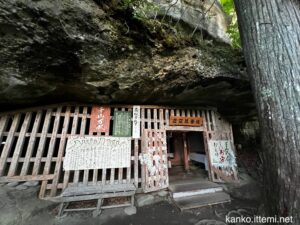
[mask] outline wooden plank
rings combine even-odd
[[[139,170],[138,166],[138,162],[139,152],[138,153],[139,148],[139,144],[138,139],[134,139],[134,182],[136,187],[138,187],[138,176],[139,178],[138,170]]]
[[[77,128],[78,124],[79,107],[77,106],[76,106],[74,114],[73,121],[71,129],[71,135],[75,135],[76,133]],[[70,172],[71,171],[65,171],[64,176],[63,187],[63,191],[66,187],[67,188],[69,182]]]
[[[32,155],[33,151],[36,140],[36,135],[41,122],[42,115],[42,111],[41,110],[37,112],[33,127],[29,141],[28,146],[24,160],[24,162],[21,171],[20,176],[25,176],[28,172],[29,167],[31,160],[30,162]],[[19,160],[20,162],[20,157]]]
[[[90,123],[90,127],[89,132],[91,134],[95,132],[105,132],[109,131],[110,125],[110,115],[111,111],[110,107],[105,107],[93,106],[92,109],[90,117],[91,117]]]
[[[36,176],[30,175],[21,176],[5,177],[0,177],[0,183],[14,182],[18,182],[33,181],[40,181],[51,180],[55,177],[54,176],[53,174],[49,175],[34,175]]]
[[[151,109],[147,109],[147,129],[151,129],[152,128],[151,123]]]
[[[164,124],[164,117],[163,119],[164,114],[163,109],[159,109],[159,129],[164,129],[165,125]]]
[[[126,192],[110,193],[99,194],[89,195],[85,195],[69,197],[58,196],[56,197],[48,197],[42,198],[45,200],[49,200],[55,202],[64,202],[81,201],[90,200],[102,198],[118,197],[131,196],[135,194],[137,192],[135,191],[130,191]]]
[[[8,138],[7,136],[6,142],[3,149],[0,160],[0,176],[2,176],[4,175],[4,171],[6,164],[6,160],[9,155],[11,150],[12,150],[12,143],[14,139],[14,135],[19,124],[20,120],[20,114],[16,114],[13,119],[13,121],[11,127],[9,131]]]
[[[213,131],[217,130],[216,124],[217,126],[216,121],[216,115],[214,111],[211,111],[212,117],[212,129]]]
[[[189,171],[189,164],[188,155],[187,140],[186,133],[182,133],[183,139],[184,155],[183,153],[184,159],[184,166],[186,171]]]
[[[146,124],[145,117],[145,108],[141,108],[141,131],[143,132],[145,128],[145,122]]]
[[[51,159],[53,156],[54,149],[55,147],[55,143],[57,138],[56,136],[58,132],[59,125],[60,119],[60,113],[62,109],[62,107],[58,107],[56,116],[55,117],[52,134],[51,140],[50,141],[48,150],[47,155],[47,160],[43,171],[43,175],[48,175],[50,171],[51,163],[52,163]],[[43,181],[41,187],[39,196],[41,197],[39,198],[43,198],[45,194],[47,185],[47,181]]]
[[[0,122],[0,145],[2,142],[3,133],[6,128],[8,121],[9,117],[7,115],[3,115],[2,117],[1,115]]]
[[[88,110],[87,107],[84,107],[83,110],[83,115],[81,125],[80,132],[80,136],[84,136],[85,134],[86,127],[87,123],[87,114]],[[88,183],[89,175],[89,170],[87,169],[88,170],[84,170],[83,179],[83,183],[86,185]]]
[[[69,115],[71,108],[69,105],[66,110],[65,115],[62,131],[62,136],[60,140],[59,148],[57,156],[57,159],[54,172],[55,176],[52,182],[52,186],[50,194],[52,197],[56,195],[57,189],[57,183],[58,185],[61,170],[62,164],[63,155],[64,155],[66,141],[67,141],[65,136],[68,130],[69,123],[70,119],[70,115]]]
[[[34,164],[33,169],[32,175],[38,175],[39,172],[41,159],[43,155],[43,151],[45,151],[45,145],[50,122],[51,120],[51,115],[52,109],[48,109],[46,113],[45,119],[42,123],[45,121],[44,126],[43,124],[42,132],[39,143],[35,160]]]
[[[32,118],[32,114],[33,113],[29,112],[27,113],[26,113],[24,121],[22,125],[18,140],[15,148],[11,164],[8,172],[8,176],[10,177],[15,175],[16,170],[18,166],[18,160],[22,151],[25,139],[25,134],[27,131],[30,124],[31,116]],[[23,152],[25,150],[24,148]]]
[[[158,129],[157,122],[158,124],[157,118],[158,114],[157,113],[157,109],[153,109],[154,123],[154,129],[157,130]]]
[[[204,194],[192,196],[189,197],[179,198],[174,199],[174,201],[176,205],[181,211],[183,210],[197,208],[201,207],[214,205],[223,203],[230,202],[231,201],[230,197],[227,193],[223,192],[218,192],[214,193]]]

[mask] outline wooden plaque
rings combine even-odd
[[[128,111],[115,111],[114,113],[113,132],[113,136],[120,137],[129,137],[132,135],[131,132],[132,126],[131,117],[132,113]]]
[[[90,133],[99,132],[109,132],[110,122],[110,115],[111,111],[110,107],[105,107],[93,106],[92,108],[90,126]]]
[[[184,126],[199,127],[203,126],[203,118],[201,117],[190,117],[174,116],[170,116],[169,126]]]
[[[133,118],[132,123],[133,125],[132,130],[132,137],[135,138],[140,138],[140,106],[133,106]]]

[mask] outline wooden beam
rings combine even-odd
[[[51,180],[55,177],[54,176],[53,174],[49,175],[35,175],[37,176],[30,175],[22,176],[6,177],[0,177],[0,183],[14,182],[18,182],[33,181],[40,181]]]
[[[182,133],[183,138],[183,142],[184,150],[183,148],[184,152],[184,166],[186,171],[189,171],[190,167],[189,169],[189,164],[188,153],[187,140],[186,133]]]

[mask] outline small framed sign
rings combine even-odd
[[[99,132],[109,132],[110,122],[110,115],[111,111],[110,107],[106,107],[94,106],[93,105],[91,113],[90,128],[90,133]]]
[[[131,119],[132,115],[132,112],[126,111],[115,111],[114,113],[113,132],[113,136],[118,137],[131,137],[132,133],[132,123]]]
[[[190,117],[174,116],[170,116],[169,126],[186,126],[199,127],[203,126],[203,118],[201,117]]]

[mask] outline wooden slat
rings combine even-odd
[[[73,121],[71,129],[71,135],[75,135],[76,133],[77,128],[78,124],[79,108],[80,107],[76,106],[74,114]],[[65,171],[64,176],[63,187],[63,191],[66,187],[67,188],[69,182],[70,172],[68,169],[67,171]]]
[[[157,122],[158,124],[157,117],[158,113],[157,115],[157,109],[153,109],[154,121],[154,129],[157,130],[158,129]]]
[[[49,175],[34,175],[36,176],[29,175],[21,176],[5,177],[0,177],[0,183],[14,182],[18,182],[33,181],[40,181],[51,180],[55,177],[54,176],[53,174]]]
[[[2,176],[4,175],[4,171],[6,163],[6,160],[10,153],[12,147],[12,143],[14,139],[14,133],[15,133],[20,121],[20,114],[16,114],[13,119],[13,120],[8,136],[6,140],[6,142],[3,149],[0,160],[0,176]]]
[[[6,128],[8,122],[8,118],[10,118],[6,115],[2,115],[4,116],[1,116],[0,121],[0,146],[2,143],[2,139],[4,131]]]
[[[51,189],[50,196],[54,197],[56,195],[57,189],[57,185],[59,181],[62,164],[62,161],[65,150],[65,146],[66,142],[67,141],[65,136],[68,130],[69,123],[70,119],[70,115],[69,115],[71,108],[69,107],[67,107],[64,120],[62,132],[62,137],[60,140],[59,148],[57,156],[57,159],[54,172],[55,176],[52,183],[52,187]]]
[[[9,177],[14,176],[18,165],[18,160],[22,151],[25,139],[25,134],[27,131],[30,124],[30,119],[31,121],[32,114],[28,112],[29,113],[26,113],[24,121],[22,125],[20,133],[14,152],[11,164],[9,169],[8,174]]]
[[[164,117],[163,119],[164,114],[163,109],[159,109],[159,116],[160,114],[159,119],[159,129],[164,129],[165,125],[164,124]]]
[[[165,109],[165,122],[166,126],[169,126],[169,116],[170,118],[169,110],[167,109]]]
[[[51,120],[51,114],[52,110],[50,109],[48,109],[46,113],[45,120],[44,120],[45,122],[42,129],[42,135],[41,135],[37,151],[36,158],[34,163],[32,175],[38,175],[41,161],[41,159],[43,155],[43,151],[45,151],[45,145],[50,122]]]
[[[37,112],[33,127],[29,141],[27,150],[25,156],[24,162],[21,171],[20,176],[24,176],[27,175],[30,163],[30,160],[32,156],[32,154],[36,140],[36,136],[38,129],[39,126],[41,122],[42,115],[42,111],[41,110]],[[19,160],[20,162],[20,157]]]
[[[62,109],[62,107],[58,107],[56,116],[54,122],[52,134],[51,140],[50,141],[48,150],[47,155],[47,160],[43,171],[43,175],[48,175],[50,171],[51,163],[52,163],[51,159],[53,156],[54,149],[55,147],[55,143],[57,138],[56,136],[58,132],[59,125],[60,119],[60,113]],[[43,181],[41,186],[40,193],[40,198],[43,198],[45,195],[47,185],[47,181]]]
[[[147,129],[151,129],[152,128],[151,123],[151,109],[147,109]]]
[[[87,107],[84,107],[83,110],[83,114],[81,126],[80,131],[80,135],[83,136],[85,135],[85,133],[87,122],[87,111],[88,113],[87,109],[88,111]],[[88,183],[89,175],[89,170],[84,170],[83,181],[84,184],[86,185]]]

